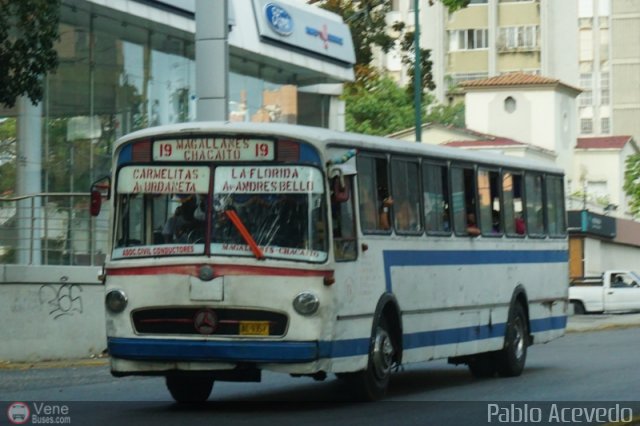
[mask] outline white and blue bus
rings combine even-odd
[[[555,166],[507,156],[292,125],[212,122],[174,125],[141,130],[121,138],[114,148],[113,176],[95,184],[92,194],[92,214],[99,213],[102,194],[110,204],[110,245],[103,276],[106,288],[106,327],[112,375],[165,375],[167,387],[177,401],[205,401],[215,381],[259,381],[263,369],[323,379],[331,372],[348,384],[358,398],[375,399],[383,397],[393,370],[403,364],[444,358],[455,364],[467,364],[475,376],[518,376],[524,369],[528,346],[563,336],[567,318],[568,257],[562,171]]]

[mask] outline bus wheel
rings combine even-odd
[[[392,337],[389,332],[389,328],[386,320],[383,316],[379,322],[374,331],[368,357],[368,364],[366,369],[357,373],[350,374],[348,378],[352,387],[359,399],[370,401],[376,400],[382,398],[386,392],[395,358],[396,351]]]
[[[474,377],[479,378],[489,378],[495,376],[496,372],[496,362],[494,353],[481,353],[472,357],[468,362],[468,366],[470,371]]]
[[[168,375],[166,378],[166,385],[170,393],[176,402],[183,403],[200,403],[205,401],[209,398],[214,382],[213,378],[182,375]]]
[[[499,374],[505,377],[510,377],[519,376],[522,372],[525,365],[527,353],[527,343],[528,329],[526,316],[523,308],[520,303],[516,303],[511,309],[506,329],[504,348],[496,353],[496,367]]]

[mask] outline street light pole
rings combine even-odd
[[[422,124],[421,119],[421,97],[422,99],[421,70],[420,45],[419,41],[420,37],[419,20],[419,0],[414,0],[415,25],[414,36],[414,47],[415,51],[414,68],[414,98],[415,120],[415,136],[416,142],[421,142],[421,128]]]

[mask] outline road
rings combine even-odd
[[[488,424],[490,410],[510,416],[509,423],[518,423],[516,416],[525,412],[534,415],[540,410],[543,422],[563,407],[577,407],[581,410],[604,407],[611,408],[609,414],[627,409],[622,415],[640,416],[640,371],[638,367],[640,348],[640,328],[622,329],[569,334],[551,343],[530,347],[526,370],[519,378],[474,379],[464,366],[452,366],[443,361],[410,365],[393,376],[388,396],[384,402],[364,404],[350,402],[346,387],[338,380],[332,378],[322,382],[265,372],[262,383],[216,383],[209,402],[199,407],[181,407],[173,403],[161,378],[111,378],[106,366],[45,369],[15,370],[0,370],[0,401],[55,401],[59,404],[69,402],[72,424],[90,424],[129,425],[153,425],[198,423],[231,425],[277,424],[345,424],[356,425],[387,424],[452,425]],[[499,420],[497,414],[490,418],[497,425]],[[0,426],[6,418],[0,412]]]

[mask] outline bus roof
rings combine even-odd
[[[336,131],[322,128],[298,125],[276,123],[212,122],[191,122],[147,128],[130,133],[118,139],[114,147],[114,151],[124,144],[137,139],[155,137],[161,135],[165,137],[177,137],[187,134],[191,135],[217,133],[246,133],[254,135],[276,136],[307,141],[321,148],[329,146],[337,146],[383,152],[392,152],[400,155],[415,156],[426,156],[436,159],[477,163],[519,169],[535,170],[557,174],[564,174],[563,170],[554,164],[541,161],[509,156],[493,152],[487,152],[475,150],[468,150],[425,143],[419,143],[383,137]]]

